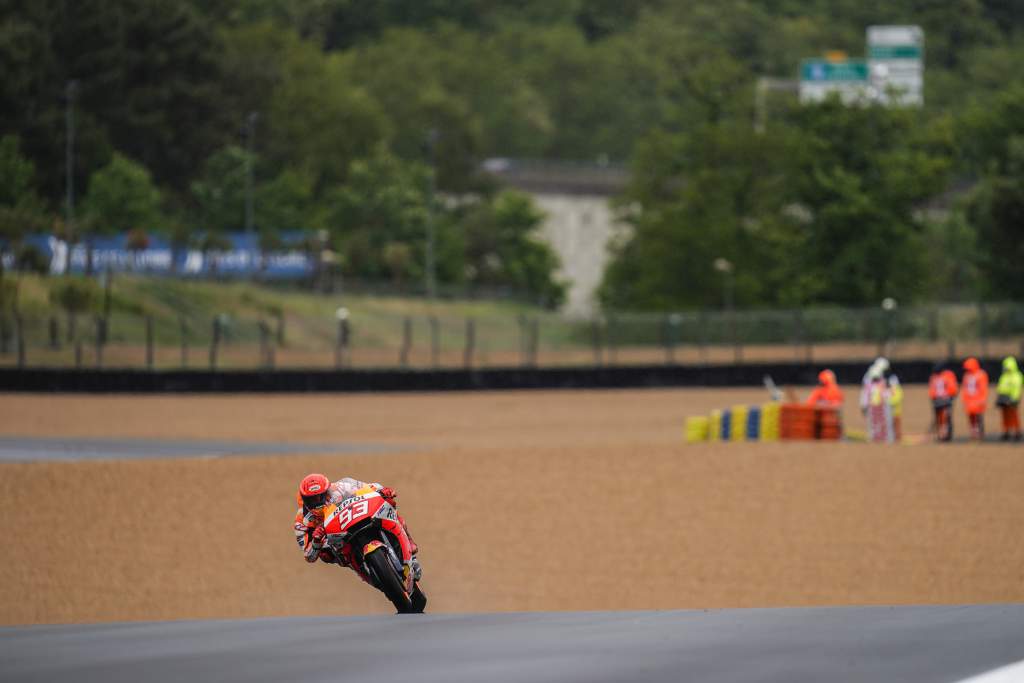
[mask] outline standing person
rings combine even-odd
[[[986,408],[989,379],[987,373],[980,367],[980,363],[976,358],[970,357],[963,364],[965,371],[961,381],[962,394],[971,432],[971,438],[977,440],[984,440],[984,413]]]
[[[904,393],[900,381],[898,377],[887,364],[883,372],[883,376],[888,393],[888,399],[891,413],[892,433],[892,440],[900,442],[902,438],[902,417],[903,397]]]
[[[869,382],[866,388],[866,396],[862,391],[862,408],[864,412],[867,425],[869,440],[873,442],[893,442],[895,437],[890,389],[886,382],[881,366],[873,366],[870,370]]]
[[[1000,440],[1007,441],[1012,437],[1016,441],[1020,441],[1022,436],[1018,406],[1020,402],[1024,380],[1024,376],[1019,369],[1016,359],[1009,355],[1003,360],[1002,371],[997,386],[997,394],[996,405],[1001,408],[1003,433]]]
[[[823,369],[818,376],[818,384],[809,396],[806,402],[807,405],[822,407],[837,408],[841,407],[844,399],[843,394],[838,384],[834,372],[829,369]]]
[[[890,365],[888,360],[883,357],[879,357],[869,366],[862,379],[862,385],[860,397],[860,406],[862,414],[867,415],[871,399],[871,390],[872,384],[878,376],[882,375],[889,370]]]
[[[953,435],[952,404],[958,393],[959,389],[955,373],[944,363],[936,363],[929,381],[929,396],[933,406],[936,437],[938,441],[951,441]]]

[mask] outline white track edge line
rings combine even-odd
[[[1024,659],[1022,661],[995,669],[967,678],[961,679],[955,683],[1019,683],[1024,681]]]

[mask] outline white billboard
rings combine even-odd
[[[919,106],[923,104],[924,32],[920,26],[907,25],[903,26],[872,26],[867,28],[867,58],[871,85],[874,96],[878,101],[888,104]]]

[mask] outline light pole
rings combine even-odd
[[[887,348],[890,344],[893,333],[893,328],[894,320],[898,306],[898,301],[892,297],[885,297],[880,304],[883,311],[883,337],[882,341],[879,345],[879,356],[883,356],[887,355]]]
[[[733,307],[733,279],[734,265],[728,260],[722,257],[718,257],[713,263],[714,269],[724,274],[723,301],[724,307],[726,311],[732,311]]]
[[[426,293],[429,301],[434,301],[436,293],[435,257],[435,244],[434,205],[436,190],[436,166],[435,151],[437,142],[439,138],[439,131],[433,127],[428,133],[427,140],[427,148],[430,167],[428,191],[428,202],[426,224],[425,277]]]
[[[724,274],[724,281],[723,302],[730,328],[730,333],[734,348],[735,362],[738,364],[742,362],[742,347],[739,340],[736,316],[734,310],[733,290],[734,286],[734,264],[723,257],[718,257],[713,263],[714,269]]]
[[[75,132],[74,105],[78,92],[79,84],[77,80],[71,80],[66,83],[65,93],[66,115],[66,221],[65,237],[67,244],[64,267],[65,275],[70,270],[71,252],[75,229],[74,198],[74,144]]]
[[[256,124],[259,117],[258,112],[250,112],[247,116],[244,128],[246,136],[246,194],[245,217],[245,229],[247,234],[252,234],[254,230],[254,215],[253,180],[254,172],[253,168],[254,140]]]
[[[768,96],[769,91],[788,92],[799,92],[799,81],[790,79],[784,79],[768,77],[758,77],[755,87],[754,126],[755,133],[762,134],[766,131]]]

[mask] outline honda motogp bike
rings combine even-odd
[[[399,613],[422,613],[428,600],[419,585],[418,576],[412,563],[411,544],[403,526],[399,521],[396,508],[371,487],[363,487],[338,504],[326,506],[323,526],[325,533],[323,549],[333,555],[340,565],[351,567],[366,581],[384,593]]]

